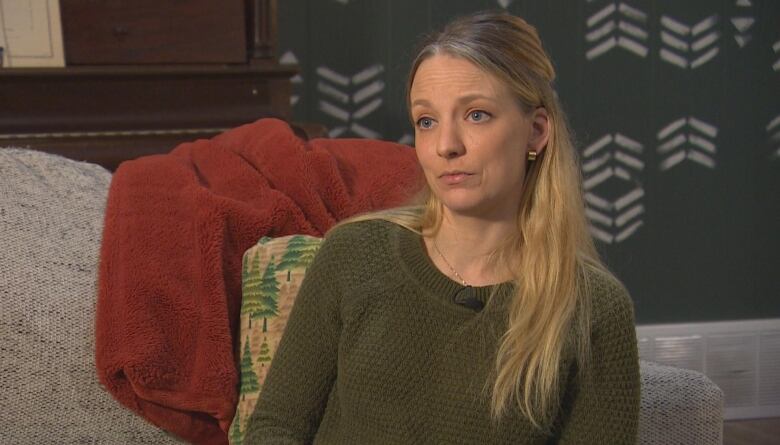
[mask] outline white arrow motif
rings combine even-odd
[[[295,55],[292,51],[287,51],[279,58],[279,63],[282,64],[298,65],[299,61]],[[297,85],[303,84],[303,78],[301,74],[297,74],[291,78],[291,82],[294,86]],[[292,94],[290,100],[290,104],[294,106],[299,102],[300,96],[296,94]]]
[[[353,122],[350,126],[350,130],[354,133],[364,138],[373,139],[378,139],[382,136],[379,133],[359,124],[360,123]]]
[[[720,37],[720,33],[714,28],[718,21],[718,15],[713,15],[708,17],[691,27],[680,22],[671,17],[664,15],[660,19],[661,29],[661,40],[663,47],[659,50],[660,59],[684,69],[688,68],[695,69],[711,60],[719,53],[719,47],[715,45]],[[688,59],[688,53],[692,53]]]
[[[333,99],[341,103],[346,104],[349,102],[350,95],[324,82],[320,81],[317,85],[317,90],[321,93],[328,96]]]
[[[373,78],[378,76],[384,72],[384,68],[382,64],[377,64],[368,67],[353,75],[352,80],[353,84],[358,84],[363,83]]]
[[[736,30],[734,38],[739,48],[743,48],[752,40],[752,35],[747,33],[754,23],[755,19],[749,16],[742,16],[740,11],[740,16],[732,17],[731,21]],[[736,0],[735,5],[739,8],[752,8],[752,3],[748,0]]]
[[[316,69],[316,73],[321,77],[331,82],[341,86],[348,86],[350,83],[350,79],[347,77],[336,72],[329,68],[324,66],[321,66]]]
[[[736,41],[740,48],[742,48],[751,40],[752,36],[745,33],[751,28],[755,21],[755,19],[751,17],[735,17],[731,19],[731,22],[736,29],[738,33],[734,37]]]
[[[585,36],[586,43],[595,45],[586,50],[586,60],[592,60],[604,54],[614,48],[622,48],[643,58],[647,56],[648,50],[646,43],[648,32],[639,25],[646,23],[647,15],[640,10],[621,2],[609,4],[589,17],[585,22],[588,30]]]
[[[776,54],[780,52],[780,39],[773,44],[772,48],[773,50]],[[780,71],[780,59],[779,59],[772,64],[772,68],[775,72]]]
[[[380,108],[384,102],[381,96],[385,89],[385,83],[380,77],[384,72],[384,67],[380,64],[374,64],[363,69],[351,76],[347,76],[326,66],[321,66],[316,69],[316,73],[319,79],[317,85],[317,91],[321,96],[319,103],[319,110],[330,117],[343,122],[343,125],[333,127],[329,132],[330,137],[338,137],[349,131],[357,135],[368,138],[378,138],[382,136],[358,121],[367,117]]]
[[[397,141],[400,145],[401,144],[412,146],[414,143],[414,136],[410,134],[406,133]]]
[[[657,151],[660,155],[665,156],[660,165],[661,171],[666,171],[686,159],[690,160],[711,169],[715,168],[716,164],[714,157],[717,151],[717,146],[711,141],[717,137],[718,129],[714,126],[694,117],[687,117],[678,119],[668,124],[658,132],[657,139],[660,143],[657,147]]]
[[[377,80],[360,89],[353,94],[353,98],[355,103],[359,103],[369,98],[382,92],[385,87],[385,83],[381,80]]]
[[[741,33],[745,32],[752,26],[755,21],[755,19],[751,17],[736,17],[731,19],[731,21],[735,28]]]
[[[586,214],[591,223],[590,230],[594,237],[606,243],[620,242],[631,236],[644,222],[639,218],[644,212],[644,207],[640,200],[644,195],[644,190],[636,175],[644,169],[644,163],[640,158],[644,148],[640,143],[619,133],[606,135],[592,143],[583,150],[583,187],[585,191]],[[623,190],[616,199],[608,199],[595,189],[613,178],[618,180],[618,187]]]

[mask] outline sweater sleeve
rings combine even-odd
[[[591,337],[591,359],[583,374],[573,380],[575,382],[565,403],[568,407],[561,426],[560,444],[633,444],[637,442],[640,393],[639,363],[632,302],[626,291],[619,283],[609,280],[608,284],[602,281],[602,298],[595,298],[593,309],[594,326]]]
[[[274,357],[255,409],[248,422],[244,444],[294,444],[311,443],[320,423],[336,374],[337,352],[341,323],[339,313],[339,296],[334,283],[333,270],[338,266],[338,248],[334,248],[331,239],[327,239],[309,267],[298,294],[277,351]]]

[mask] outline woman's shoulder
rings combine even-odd
[[[584,282],[591,302],[593,322],[594,326],[619,321],[629,321],[633,324],[633,302],[627,289],[617,277],[606,269],[598,267],[587,267]]]
[[[342,247],[349,247],[350,249],[367,250],[371,251],[378,247],[388,243],[393,233],[401,228],[393,223],[378,219],[367,219],[337,225],[327,233],[324,243]]]
[[[313,262],[309,273],[314,273],[318,280],[324,280],[334,293],[345,297],[353,294],[371,283],[383,282],[384,278],[397,262],[393,256],[397,249],[393,248],[393,232],[400,229],[393,223],[375,220],[366,220],[337,225],[327,234]],[[324,285],[321,281],[319,285]]]
[[[324,240],[318,256],[339,268],[357,268],[361,269],[377,267],[382,263],[388,261],[393,239],[397,231],[403,229],[395,224],[385,221],[372,219],[345,223],[336,226],[327,233]]]

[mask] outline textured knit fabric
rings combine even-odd
[[[108,194],[100,259],[96,321],[96,364],[100,380],[116,399],[151,422],[191,442],[201,444],[228,444],[227,434],[239,398],[235,351],[241,301],[241,255],[261,237],[297,234],[321,235],[339,220],[357,213],[403,204],[419,187],[421,176],[413,149],[392,142],[351,139],[302,141],[283,120],[263,119],[206,139],[180,145],[169,154],[145,157],[123,163],[114,174]]]
[[[111,174],[102,167],[36,151],[1,148],[0,154],[0,345],[0,444],[125,444],[129,445],[178,443],[159,429],[120,405],[99,385],[94,364],[94,326],[97,267],[105,202]]]
[[[724,394],[709,378],[700,372],[667,366],[652,362],[640,361],[642,395],[639,422],[639,445],[687,444],[708,445],[718,445],[723,443],[723,416]]]
[[[478,298],[488,304],[479,313],[451,302],[460,286],[439,271],[428,258],[419,235],[382,220],[344,225],[329,235],[306,275],[253,416],[248,423],[245,444],[286,444],[307,443],[330,444],[541,444],[546,442],[580,444],[627,444],[636,442],[640,390],[639,370],[631,300],[616,280],[596,275],[590,280],[593,303],[592,332],[592,362],[589,370],[578,378],[569,353],[561,368],[562,399],[551,438],[534,429],[516,409],[496,423],[489,416],[489,391],[484,390],[500,335],[506,330],[505,315],[513,285],[507,283],[475,289]]]

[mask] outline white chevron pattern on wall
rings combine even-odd
[[[776,55],[780,55],[780,39],[773,44],[772,48],[773,50]],[[778,58],[774,63],[772,66],[773,71],[777,72],[780,71],[780,58]]]
[[[279,62],[281,64],[299,64],[299,61],[295,55],[292,51],[287,51],[280,57]],[[300,73],[291,78],[291,82],[293,85],[293,90],[297,87],[303,83],[303,78]],[[300,96],[293,91],[293,93],[290,98],[290,102],[292,106],[296,105],[300,100]]]
[[[735,40],[741,49],[743,47],[750,41],[752,37],[748,32],[752,26],[755,21],[754,17],[733,17],[731,20],[732,25],[736,28],[736,32],[734,36]]]
[[[645,191],[637,176],[644,168],[644,163],[640,157],[644,149],[642,144],[619,133],[613,135],[607,134],[583,149],[583,170],[586,207],[586,214],[591,223],[590,230],[593,237],[606,243],[622,242],[636,232],[643,224],[641,217],[645,210],[642,201]],[[619,181],[620,194],[617,198],[609,199],[600,194],[597,187],[611,179]]]
[[[585,39],[587,43],[586,60],[592,60],[606,53],[615,48],[621,48],[643,58],[647,56],[648,52],[647,42],[648,33],[645,28],[648,14],[623,2],[615,2],[607,5],[589,16],[586,21],[586,29]]]
[[[770,142],[773,145],[771,157],[776,160],[780,158],[780,113],[768,123],[766,127],[766,131],[769,136]]]
[[[405,133],[396,141],[399,142],[397,143],[406,145],[413,146],[414,142],[414,136],[411,134]]]
[[[384,72],[384,67],[380,64],[373,64],[350,76],[345,75],[325,66],[320,66],[315,70],[318,78],[317,91],[320,96],[319,102],[319,110],[329,116],[343,122],[343,124],[332,128],[329,133],[330,137],[338,137],[349,131],[362,137],[375,139],[380,138],[381,134],[358,122],[378,110],[384,104],[381,95],[385,88],[385,83],[381,76]]]
[[[715,157],[717,148],[713,140],[717,137],[718,131],[717,127],[694,117],[683,117],[672,122],[663,127],[657,134],[658,145],[657,152],[664,158],[660,164],[660,170],[665,171],[670,169],[686,159],[711,169],[715,168],[716,164]]]
[[[497,0],[498,5],[502,8],[505,9],[509,7],[514,1],[515,0]]]
[[[691,26],[685,24],[669,16],[663,15],[660,20],[661,28],[661,48],[659,52],[660,58],[664,61],[684,69],[688,68],[695,69],[705,64],[715,57],[720,51],[718,44],[720,34],[716,27],[719,20],[716,14],[708,17]]]
[[[747,45],[752,38],[752,36],[749,32],[755,22],[755,17],[748,15],[753,4],[748,0],[736,0],[735,5],[739,11],[739,15],[736,15],[731,18],[731,22],[735,30],[734,38],[739,47],[742,48]]]

